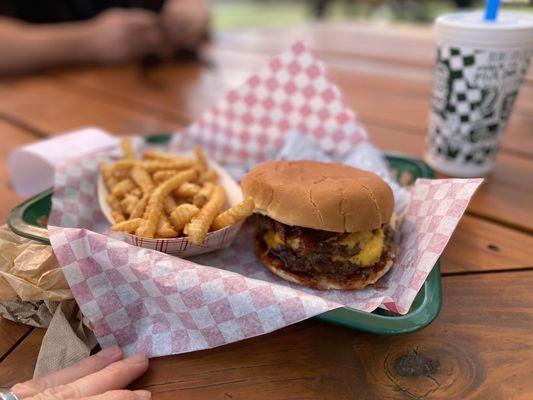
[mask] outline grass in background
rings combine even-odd
[[[248,27],[271,26],[284,26],[301,24],[311,20],[311,15],[309,11],[309,7],[303,2],[295,1],[270,1],[222,0],[212,2],[213,23],[215,30],[224,30]]]
[[[311,4],[311,0],[214,0],[212,3],[214,28],[218,30],[227,30],[254,27],[286,26],[302,24],[313,20]],[[402,7],[398,7],[398,2],[392,1],[385,1],[380,5],[369,6],[366,2],[354,0],[352,5],[342,0],[337,0],[332,2],[325,20],[332,21],[362,19],[380,21],[418,23],[432,23],[438,15],[455,10],[454,3],[450,0],[405,0]],[[503,9],[516,9],[533,12],[532,7],[521,7],[504,5]],[[484,1],[477,1],[476,8],[483,8]]]

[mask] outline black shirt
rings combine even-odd
[[[162,7],[165,0],[61,0],[0,0],[0,15],[12,17],[33,23],[51,23],[83,20],[91,18],[95,16],[103,10],[114,7],[127,8],[143,8],[158,12]]]

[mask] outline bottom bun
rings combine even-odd
[[[313,274],[294,272],[287,269],[283,261],[267,252],[266,247],[262,240],[256,237],[255,243],[256,247],[256,251],[262,264],[270,271],[279,277],[285,280],[305,286],[320,290],[327,290],[331,289],[342,290],[361,289],[367,286],[375,283],[389,271],[393,264],[395,256],[395,248],[393,247],[388,249],[389,251],[383,254],[381,259],[377,262],[375,266],[367,268],[372,271],[367,277],[355,276],[347,276],[331,274],[321,274],[317,273]]]

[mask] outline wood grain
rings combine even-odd
[[[495,169],[476,193],[468,208],[469,212],[496,222],[517,228],[529,233],[533,233],[533,204],[531,200],[533,193],[533,160],[502,154],[498,156]],[[424,138],[418,135],[380,127],[366,121],[365,125],[370,133],[372,141],[379,147],[385,150],[399,151],[420,158],[425,145]]]
[[[316,321],[307,321],[261,337],[210,350],[152,360],[150,371],[134,387],[152,389],[155,399],[196,399],[213,398],[236,399],[265,399],[438,398],[492,398],[497,399],[532,398],[533,342],[530,332],[533,323],[532,260],[529,254],[533,244],[533,133],[532,129],[533,85],[529,80],[522,91],[503,143],[496,170],[476,195],[444,254],[442,263],[444,300],[441,316],[430,327],[408,336],[389,337],[366,334]],[[193,64],[164,63],[150,71],[141,72],[135,65],[68,70],[0,83],[0,113],[40,134],[55,134],[85,125],[99,125],[117,134],[144,133],[175,130],[198,115],[228,88],[239,83],[270,56],[303,32],[325,60],[333,80],[339,84],[350,106],[357,110],[376,144],[384,149],[404,152],[419,158],[423,152],[434,46],[425,33],[399,29],[392,33],[365,27],[320,26],[289,31],[252,31],[239,37],[221,38],[209,53],[216,68],[202,68]],[[44,331],[36,329],[0,363],[0,388],[31,377]],[[4,122],[0,126],[3,140],[0,149],[3,160],[11,148],[31,140],[33,133]],[[0,354],[8,350],[29,328],[0,320]],[[12,203],[18,201],[4,184],[6,171],[0,168],[0,193]],[[391,51],[383,52],[384,42]]]
[[[162,116],[152,115],[148,113],[140,114],[124,106],[119,106],[106,100],[104,96],[92,96],[82,95],[74,91],[65,90],[62,86],[51,83],[49,76],[33,76],[25,79],[13,81],[0,86],[0,111],[25,122],[32,127],[47,134],[59,134],[86,126],[97,126],[116,134],[141,134],[173,131],[180,125],[173,121],[165,120]]]
[[[16,383],[28,380],[32,378],[35,365],[43,337],[46,330],[45,329],[35,328],[25,339],[22,343],[15,348],[0,364],[0,387],[11,387]]]
[[[295,399],[300,398],[341,399],[364,398],[411,399],[487,398],[496,399],[525,399],[533,395],[533,381],[528,377],[533,366],[533,339],[529,333],[533,322],[533,299],[530,288],[533,283],[533,274],[527,271],[492,274],[445,277],[443,282],[445,295],[441,314],[432,325],[416,333],[400,336],[383,336],[363,333],[316,321],[306,321],[267,335],[214,349],[175,356],[152,359],[150,369],[133,387],[151,390],[155,399],[183,399],[192,400],[209,398],[232,399]],[[0,386],[10,386],[18,381],[30,378],[43,331],[36,329],[1,365]]]
[[[228,32],[218,33],[216,37],[217,45],[221,47],[234,49],[239,51],[254,52],[265,55],[277,54],[290,44],[296,41],[303,41],[314,49],[325,60],[342,57],[371,60],[381,64],[388,64],[398,68],[402,67],[432,69],[435,61],[436,49],[436,38],[434,29],[428,26],[386,25],[380,25],[358,21],[357,23],[349,22],[328,23],[303,26],[296,26],[274,29],[268,28],[247,29],[245,35],[241,32]],[[533,68],[530,67],[527,76],[527,83],[530,84],[533,77]]]
[[[533,249],[533,236],[469,215],[464,215],[441,257],[441,271],[443,275],[460,273],[479,272],[487,272],[499,270],[526,269],[533,269],[533,258],[530,253],[529,249]]]
[[[170,62],[163,65],[161,71],[154,73],[160,83],[160,89],[146,87],[146,82],[139,82],[135,74],[128,73],[129,66],[97,71],[84,70],[78,80],[73,73],[60,77],[68,82],[77,82],[75,89],[86,94],[107,96],[107,100],[115,102],[120,106],[135,103],[142,113],[152,113],[156,110],[170,119],[175,118],[180,121],[197,115],[211,103],[218,86],[215,81],[210,82],[203,73],[197,76],[173,73],[178,70],[175,64]],[[530,200],[532,194],[529,188],[533,187],[533,161],[523,157],[517,157],[503,152],[499,157],[496,170],[476,196],[470,209],[477,214],[533,233],[533,204]],[[348,104],[356,109],[377,110],[381,116],[360,113],[360,119],[365,125],[373,140],[383,149],[406,152],[420,158],[423,154],[425,135],[417,122],[407,123],[395,123],[391,116],[395,114],[397,119],[410,112],[411,96],[408,101],[398,95],[392,100],[385,95],[371,97],[371,91],[361,93],[355,92],[354,86],[344,81],[343,89]],[[533,137],[533,123],[523,130],[519,122],[520,116],[515,116],[509,127],[517,125],[516,138],[526,137],[525,144]],[[181,92],[179,82],[185,80],[187,76],[187,92]],[[186,94],[190,90],[195,92],[194,102]],[[519,146],[524,149],[530,148],[523,143]],[[513,139],[517,147],[520,139]],[[414,103],[419,97],[414,96]]]
[[[180,118],[195,118],[228,89],[243,81],[245,77],[261,66],[268,59],[254,55],[231,52],[229,56],[224,50],[217,49],[218,66],[210,70],[202,69],[192,63],[180,68],[176,62],[163,63],[148,76],[141,79],[134,65],[98,69],[90,68],[53,74],[71,84],[66,87],[74,91],[85,91],[88,95],[98,93],[108,97],[110,101],[122,101],[122,104],[141,104],[148,108],[164,111]],[[426,135],[431,91],[432,74],[416,74],[411,79],[396,71],[394,76],[388,78],[380,69],[372,68],[368,71],[362,71],[352,68],[328,66],[328,71],[333,81],[339,85],[350,106],[360,115],[379,121],[386,126],[400,126],[416,130],[420,135]],[[527,93],[522,89],[517,102],[517,110],[512,117],[502,143],[502,148],[533,156],[533,109],[520,111],[520,106],[533,97],[533,92]],[[376,103],[387,107],[388,113],[383,113]]]
[[[430,102],[432,79],[432,71],[409,68],[402,69],[394,65],[379,63],[369,63],[355,58],[347,60],[326,62],[327,71],[332,80],[339,86],[350,107],[360,116],[368,117],[389,127],[403,127],[413,129],[418,133],[425,136],[427,132],[427,121]],[[533,98],[533,85],[522,85],[510,122],[502,139],[502,149],[531,156],[533,152],[532,130],[533,126],[531,99]],[[233,49],[217,48],[213,53],[215,58],[221,66],[221,75],[226,76],[231,73],[239,78],[233,82],[241,82],[244,78],[244,71],[254,71],[261,67],[269,58],[263,54],[244,53],[237,47]],[[385,108],[387,113],[382,112]]]
[[[28,326],[21,324],[13,322],[2,317],[0,317],[0,360],[3,360],[7,353],[16,345],[18,341],[22,339],[32,328]],[[2,386],[0,383],[0,387]]]
[[[533,283],[533,275],[527,272],[454,277],[444,278],[444,302],[441,315],[430,327],[408,336],[383,336],[366,334],[313,321],[305,322],[267,336],[212,350],[152,360],[150,372],[134,386],[149,389],[154,393],[154,399],[199,399],[203,398],[254,399],[283,399],[306,398],[335,399],[370,398],[412,399],[486,398],[497,399],[527,398],[533,395],[533,382],[528,378],[533,365],[533,340],[529,334],[533,318],[533,300],[529,289]]]

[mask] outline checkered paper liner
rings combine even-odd
[[[155,251],[137,247],[103,234],[108,227],[94,199],[96,187],[95,180],[99,155],[69,161],[57,169],[49,232],[52,245],[75,297],[103,347],[118,343],[128,354],[140,350],[152,357],[209,348],[266,333],[342,306],[370,312],[380,306],[402,314],[407,313],[415,297],[443,250],[481,180],[418,180],[407,190],[406,203],[399,234],[398,253],[393,269],[375,285],[356,291],[318,291],[284,281],[268,272],[259,262],[253,247],[253,227],[246,222],[231,246],[223,250],[198,256],[188,261]],[[211,157],[227,167],[248,167],[264,159],[273,158],[292,136],[289,131],[299,130],[329,158],[380,170],[382,159],[376,149],[368,142],[364,130],[354,116],[344,105],[337,89],[328,81],[322,66],[306,48],[297,43],[286,53],[274,59],[266,70],[249,79],[237,93],[247,93],[272,71],[284,77],[287,73],[297,88],[284,98],[292,108],[313,107],[313,115],[322,115],[317,130],[287,110],[284,120],[265,127],[266,137],[243,113],[241,122],[224,123],[219,110],[228,110],[227,97],[235,99],[231,92],[189,128],[175,136],[172,146],[181,150],[199,142]],[[300,86],[294,60],[305,60],[305,71],[313,71],[312,86],[330,94],[318,106],[315,95],[306,97],[297,93],[310,85]],[[206,128],[201,121],[216,121],[220,129]],[[266,107],[277,107],[268,102]]]
[[[392,311],[405,313],[443,250],[474,191],[480,183],[480,179],[460,180],[452,179],[443,181],[419,180],[411,190],[412,200],[400,229],[399,253],[393,269],[380,281],[379,289],[371,287],[358,291],[318,291],[289,283],[271,275],[258,261],[253,250],[253,226],[244,227],[232,246],[224,250],[199,256],[192,262],[128,244],[86,229],[50,227],[50,239],[56,255],[82,312],[89,320],[96,336],[103,347],[118,343],[128,355],[139,350],[153,357],[210,348],[266,333],[333,309],[344,306],[370,312],[382,304]]]
[[[272,158],[283,145],[285,133],[296,130],[306,133],[319,147],[336,158],[344,157],[356,145],[367,138],[366,132],[353,113],[345,104],[338,88],[329,79],[324,67],[303,43],[297,42],[286,52],[272,59],[265,68],[252,76],[241,87],[230,91],[219,101],[207,111],[181,135],[176,135],[171,148],[178,150],[191,147],[197,144],[209,150],[209,154],[217,160],[224,160],[224,164],[241,164],[248,165]]]

